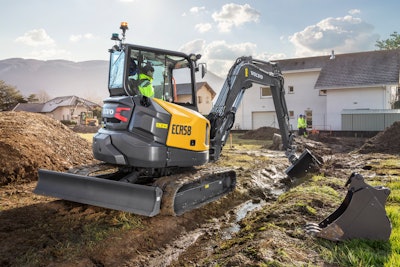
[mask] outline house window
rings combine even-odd
[[[327,90],[319,90],[319,95],[322,96],[326,96],[327,94]]]
[[[261,87],[261,98],[271,97],[272,96],[271,89],[270,87]]]
[[[202,102],[202,97],[200,96],[198,96],[198,104],[201,104]]]
[[[294,86],[288,86],[288,92],[289,94],[293,94],[294,92]]]

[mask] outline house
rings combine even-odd
[[[14,107],[13,111],[25,111],[30,112],[41,113],[60,121],[74,121],[79,124],[86,123],[85,119],[89,117],[93,116],[93,110],[97,108],[101,108],[101,106],[97,104],[82,98],[75,96],[63,96],[61,97],[57,97],[44,103],[19,103]]]
[[[343,124],[349,123],[343,121],[343,116],[348,115],[351,110],[355,111],[364,109],[380,111],[383,110],[390,110],[394,102],[399,99],[400,50],[381,50],[364,52],[323,56],[282,60],[276,61],[280,67],[285,79],[285,95],[291,124],[293,129],[297,129],[297,119],[300,114],[306,114],[309,128],[321,130],[343,130]],[[269,88],[261,85],[254,84],[244,95],[242,102],[237,112],[234,128],[239,129],[256,129],[262,126],[278,127],[274,106]]]
[[[195,86],[196,86],[197,101],[198,109],[199,113],[205,115],[209,113],[212,107],[212,101],[216,94],[214,90],[210,86],[207,82],[197,82]],[[191,87],[191,83],[183,83],[181,84],[177,84],[177,94],[178,102],[184,103],[187,102],[192,103]]]

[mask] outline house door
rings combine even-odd
[[[277,128],[279,127],[278,122],[276,118],[276,113],[274,112],[252,112],[252,128],[253,130],[257,129],[261,127],[265,127],[265,126]]]
[[[313,122],[312,117],[312,110],[306,110],[304,114],[305,114],[306,118],[307,128],[312,128],[313,123],[311,122]]]

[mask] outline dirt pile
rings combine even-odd
[[[91,146],[87,141],[79,136],[61,123],[49,117],[39,114],[24,112],[0,112],[0,185],[12,183],[19,183],[36,180],[37,178],[37,170],[41,168],[60,171],[64,171],[69,168],[75,165],[88,164],[94,161],[92,154]]]
[[[395,122],[388,128],[384,131],[379,133],[375,136],[366,141],[364,145],[357,151],[360,153],[366,154],[369,153],[379,153],[396,154],[400,154],[400,121]]]
[[[271,127],[262,127],[255,130],[248,131],[244,134],[239,137],[239,138],[246,139],[263,140],[267,140],[265,139],[271,140],[275,132],[276,133],[280,134],[279,129]]]

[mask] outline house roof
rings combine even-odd
[[[358,52],[360,53],[342,54],[336,55],[334,59],[327,60],[320,73],[315,86],[316,89],[348,88],[360,86],[370,86],[394,84],[399,84],[400,56],[400,50],[378,50],[380,51]]]
[[[41,113],[44,105],[46,105],[43,103],[18,103],[13,109],[13,111],[25,111],[30,112]]]
[[[191,83],[184,83],[180,84],[177,84],[177,95],[184,95],[191,94]],[[209,90],[213,98],[215,97],[216,93],[208,84],[207,82],[197,82],[196,85],[196,92],[204,86]]]
[[[329,61],[329,56],[316,56],[318,57],[299,58],[280,60],[276,61],[282,72],[295,71],[303,70],[316,69],[321,69],[326,63],[328,59]]]
[[[71,106],[84,105],[92,108],[100,105],[97,104],[92,102],[76,96],[64,96],[62,97],[57,97],[48,101],[45,103],[20,103],[15,106],[17,107],[14,107],[13,111],[24,111],[40,113],[47,113],[51,112],[57,108],[60,107],[67,106]]]
[[[99,105],[97,104],[82,98],[75,96],[64,96],[62,97],[57,97],[53,99],[46,102],[43,107],[42,112],[46,113],[51,112],[57,108],[59,107],[83,105],[89,107],[95,107]]]

